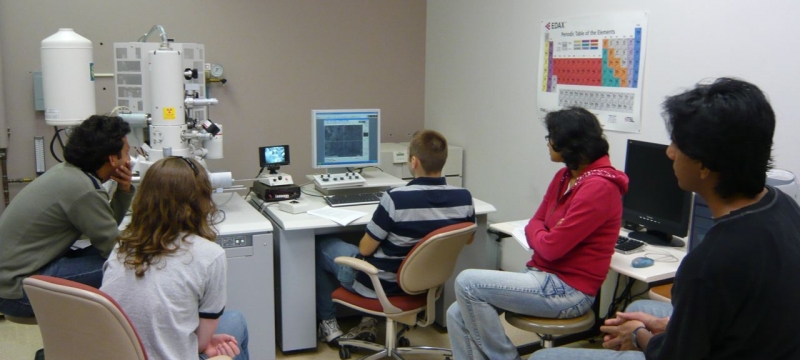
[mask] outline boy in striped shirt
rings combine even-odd
[[[384,194],[358,246],[346,242],[337,238],[327,237],[318,239],[316,250],[316,279],[317,315],[320,321],[319,330],[320,339],[330,344],[339,339],[363,339],[374,340],[377,328],[377,319],[365,316],[359,324],[343,336],[335,317],[335,307],[330,294],[339,286],[366,297],[376,298],[368,276],[349,267],[336,264],[333,260],[339,256],[348,256],[361,258],[379,269],[380,281],[387,295],[401,294],[402,290],[397,283],[396,273],[404,258],[419,240],[429,233],[442,227],[465,221],[475,222],[475,214],[471,194],[465,189],[448,185],[441,173],[447,158],[447,140],[439,133],[432,130],[421,130],[414,135],[409,146],[409,169],[415,178],[405,186],[391,189]]]

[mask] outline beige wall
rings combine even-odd
[[[208,112],[212,119],[223,124],[225,129],[224,160],[209,161],[210,171],[232,171],[234,178],[245,179],[254,177],[258,171],[257,146],[290,144],[292,165],[282,168],[300,182],[303,175],[311,173],[311,129],[310,110],[320,108],[380,108],[382,112],[382,141],[397,142],[408,141],[411,133],[424,125],[424,104],[426,0],[242,0],[230,1],[208,0],[179,1],[0,0],[0,49],[8,128],[10,128],[8,172],[10,179],[34,176],[33,136],[44,136],[48,145],[54,131],[43,121],[43,113],[34,111],[32,73],[40,70],[40,42],[61,27],[71,27],[79,34],[93,41],[95,69],[98,73],[113,73],[112,43],[135,41],[155,24],[163,25],[170,39],[205,44],[207,61],[223,64],[228,82],[225,88],[213,83],[209,95],[221,101]],[[97,83],[97,113],[106,113],[114,107],[113,78],[98,78]],[[25,185],[11,184],[11,198]],[[46,162],[49,169],[56,162],[48,153]]]

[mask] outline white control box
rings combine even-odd
[[[269,186],[275,186],[290,185],[294,184],[292,177],[288,174],[283,173],[274,174],[262,175],[259,179],[259,181]]]
[[[310,210],[313,210],[325,206],[324,203],[314,202],[310,201],[300,198],[296,199],[279,202],[279,210],[293,214],[304,213]]]
[[[364,186],[366,184],[366,180],[359,173],[353,172],[345,172],[347,173],[325,174],[317,174],[313,175],[314,182],[317,187],[325,189],[331,189]]]

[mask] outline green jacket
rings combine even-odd
[[[129,208],[135,192],[133,186],[128,194],[118,190],[110,202],[108,193],[101,185],[101,180],[69,163],[62,163],[53,167],[27,186],[13,199],[0,217],[0,298],[17,299],[22,298],[22,280],[35,273],[50,262],[63,256],[80,236],[84,234],[105,258],[114,246],[119,233],[118,226]]]

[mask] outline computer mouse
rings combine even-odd
[[[635,268],[642,268],[651,266],[654,264],[654,260],[650,258],[644,257],[637,257],[632,260],[631,265]]]

